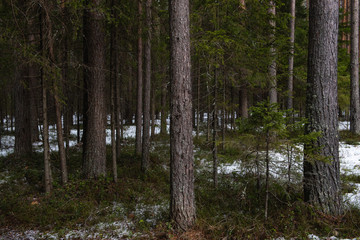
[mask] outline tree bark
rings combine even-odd
[[[20,63],[18,67],[17,67],[15,79],[16,83],[15,90],[15,144],[14,151],[15,157],[19,158],[19,157],[31,154],[32,150],[30,115],[29,96],[29,92],[27,74],[27,67],[24,63]]]
[[[276,5],[275,1],[271,0],[270,1],[270,7],[269,12],[271,16],[270,25],[271,29],[270,40],[271,41],[270,54],[271,61],[268,69],[269,73],[270,84],[269,99],[270,103],[277,103],[277,71],[276,54],[276,50],[274,45],[275,35],[276,22],[274,18],[275,18],[276,12]]]
[[[171,163],[170,173],[171,177],[171,183],[170,193],[171,191],[170,212],[171,218],[177,229],[185,231],[192,227],[195,221],[195,205],[193,155],[192,122],[192,96],[190,72],[191,72],[190,43],[189,0],[169,0],[170,26],[171,59],[170,63],[171,95],[171,120],[170,141]]]
[[[141,155],[142,147],[142,120],[143,108],[142,104],[143,102],[142,98],[143,94],[143,60],[142,27],[142,0],[138,0],[138,55],[138,66],[137,87],[137,98],[136,119],[136,144],[135,148],[136,154],[140,156]]]
[[[105,41],[104,43],[105,35],[103,24],[103,14],[100,10],[103,1],[99,0],[87,1],[84,10],[84,62],[85,68],[84,72],[85,88],[87,92],[85,99],[85,109],[86,117],[84,127],[84,143],[83,148],[84,176],[87,178],[97,178],[106,174],[106,136],[105,132],[106,124],[105,101]]]
[[[217,173],[218,168],[218,164],[217,147],[216,143],[217,137],[217,118],[218,120],[217,111],[217,106],[216,108],[217,102],[217,70],[215,67],[214,74],[214,80],[213,99],[213,117],[212,141],[212,145],[213,165],[213,175],[214,187],[217,188],[218,184],[218,171]]]
[[[308,120],[306,127],[306,133],[316,132],[320,132],[321,136],[316,139],[313,143],[305,145],[304,166],[304,200],[318,207],[323,213],[337,216],[342,214],[342,206],[339,155],[338,116],[337,87],[337,54],[338,32],[338,13],[339,9],[337,0],[320,0],[318,1],[310,1],[309,12],[309,40],[308,71],[306,105],[306,116]]]
[[[151,93],[151,36],[152,38],[151,31],[151,8],[152,0],[146,0],[146,25],[147,29],[145,49],[145,78],[144,85],[143,108],[143,128],[142,151],[142,158],[141,167],[143,172],[146,172],[149,166],[149,162],[150,140],[150,115]]]
[[[290,13],[291,17],[290,22],[290,53],[288,62],[289,66],[288,68],[289,70],[288,84],[287,109],[292,109],[293,107],[293,83],[294,57],[294,52],[295,32],[295,14],[296,0],[291,0],[291,6]]]
[[[350,78],[351,82],[350,101],[350,131],[356,134],[360,134],[360,114],[359,81],[359,0],[351,0],[351,53],[350,51],[351,59],[351,71]]]

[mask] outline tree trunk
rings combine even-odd
[[[49,194],[52,190],[52,179],[51,175],[50,158],[49,134],[48,126],[47,111],[47,89],[43,79],[42,95],[43,103],[43,138],[44,158],[44,166],[45,186],[45,192]]]
[[[15,143],[14,152],[16,158],[22,157],[20,156],[28,155],[32,153],[32,146],[30,117],[29,94],[27,74],[27,68],[24,63],[20,63],[17,69],[15,79],[16,83],[15,88]]]
[[[53,90],[55,107],[56,117],[56,122],[57,138],[59,150],[61,170],[61,174],[62,184],[66,184],[68,180],[68,176],[66,162],[66,155],[64,145],[63,133],[62,122],[61,106],[60,99],[59,95],[60,95],[59,83],[57,79],[53,79]],[[54,65],[55,61],[54,50],[54,42],[52,30],[52,24],[49,13],[51,9],[45,4],[42,6],[44,7],[46,30],[46,38],[48,41],[48,55],[50,62],[50,67],[54,70],[56,66]]]
[[[271,61],[269,67],[269,74],[270,84],[269,99],[270,103],[277,103],[277,73],[276,54],[276,50],[273,43],[272,42],[271,44],[270,53]],[[271,0],[270,1],[270,7],[269,12],[271,16],[270,25],[272,33],[270,35],[270,41],[273,42],[275,39],[275,34],[276,22],[274,18],[275,18],[276,12],[276,5],[275,1]]]
[[[111,24],[110,41],[110,74],[111,108],[111,139],[112,159],[112,163],[113,179],[116,184],[117,180],[117,143],[116,138],[117,136],[118,139],[119,135],[116,136],[116,121],[117,122],[116,118],[118,118],[117,114],[116,105],[116,94],[117,88],[116,90],[117,82],[117,53],[117,38],[116,25],[113,21]],[[117,19],[117,16],[115,6],[115,0],[111,0],[111,14],[113,19]]]
[[[50,157],[49,134],[48,120],[47,99],[47,85],[46,80],[44,77],[44,71],[45,70],[41,69],[41,73],[42,95],[42,106],[43,128],[43,137],[44,159],[44,176],[45,192],[49,194],[52,190],[52,178],[50,161]],[[45,57],[45,51],[43,41],[44,37],[43,30],[43,11],[41,8],[41,12],[39,17],[40,19],[40,46],[42,57],[46,58]]]
[[[151,137],[155,136],[155,132],[156,122],[155,120],[156,116],[156,103],[155,105],[156,99],[156,92],[154,88],[155,87],[152,87],[151,92],[152,92],[151,101]]]
[[[217,188],[218,184],[218,171],[217,173],[218,168],[218,164],[217,147],[216,143],[217,137],[217,118],[218,120],[217,111],[217,106],[216,108],[217,100],[217,70],[215,67],[214,74],[214,81],[213,100],[213,127],[212,131],[213,131],[212,141],[212,145],[213,165],[213,175],[214,187]]]
[[[167,83],[166,78],[163,78],[162,82],[161,95],[161,119],[160,134],[163,135],[167,133],[167,122],[166,124],[167,116]]]
[[[151,93],[151,36],[151,8],[152,0],[146,0],[146,11],[147,33],[147,37],[145,47],[145,77],[144,86],[143,109],[143,128],[142,151],[142,158],[141,167],[143,172],[146,172],[149,166],[149,162],[150,140],[150,115]]]
[[[295,32],[295,14],[296,0],[291,0],[291,7],[290,12],[291,16],[290,23],[290,53],[288,63],[289,65],[288,70],[289,68],[288,87],[287,110],[288,109],[292,109],[293,107],[293,78],[294,58],[294,52]]]
[[[142,104],[143,102],[142,98],[143,94],[143,60],[142,27],[142,0],[138,0],[138,54],[138,66],[137,87],[137,98],[136,119],[136,144],[135,148],[136,154],[140,156],[141,155],[142,147],[142,117],[143,111],[142,113],[143,108]]]
[[[170,209],[171,218],[177,229],[185,231],[192,227],[195,222],[195,205],[193,155],[192,122],[192,112],[191,80],[190,75],[191,71],[190,44],[189,2],[187,0],[169,0],[170,25],[171,61],[170,67],[171,91],[171,120],[170,141],[171,163],[170,173],[171,177],[171,186],[170,190],[171,194]]]
[[[306,127],[306,133],[316,132],[320,132],[321,136],[315,141],[310,144],[305,144],[304,169],[304,200],[317,207],[324,213],[337,216],[342,214],[342,205],[340,176],[339,153],[338,118],[337,85],[337,53],[338,31],[338,2],[335,0],[320,0],[318,1],[310,1],[309,12],[309,39],[308,70],[306,108],[306,116],[308,120]]]
[[[356,134],[360,134],[360,114],[359,81],[359,0],[351,0],[351,59],[351,81],[350,104],[350,131]]]
[[[85,99],[85,109],[86,117],[84,127],[84,143],[83,148],[84,176],[87,178],[97,178],[106,174],[106,135],[105,131],[106,125],[105,100],[105,34],[103,25],[104,19],[103,13],[99,9],[103,3],[103,1],[97,0],[87,1],[84,11],[84,62],[85,68],[84,72],[85,88],[87,92]]]

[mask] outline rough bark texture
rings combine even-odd
[[[271,60],[268,71],[269,71],[270,86],[269,95],[269,99],[270,103],[277,103],[277,78],[276,80],[277,74],[276,54],[276,50],[272,43],[272,45],[270,49],[270,54]],[[275,19],[271,19],[270,22],[270,27],[272,28],[272,32],[270,35],[270,41],[274,41],[275,37],[275,30],[276,24]],[[269,13],[271,14],[271,18],[275,18],[276,12],[276,3],[272,0],[270,0],[270,6]]]
[[[27,74],[27,66],[23,63],[17,67],[15,79],[16,83],[15,88],[15,144],[14,151],[15,157],[20,157],[26,155],[32,154],[32,149],[30,115],[30,109],[29,92]]]
[[[360,134],[360,104],[359,99],[360,101],[359,94],[359,0],[351,0],[351,53],[350,51],[351,59],[351,81],[350,104],[350,131],[356,134]]]
[[[106,127],[105,100],[105,36],[103,24],[103,15],[98,8],[103,1],[99,0],[90,0],[84,10],[84,62],[85,66],[84,77],[87,94],[85,105],[86,121],[84,132],[84,146],[83,150],[84,172],[84,176],[87,178],[97,178],[106,174],[106,154],[105,127]]]
[[[136,154],[140,156],[141,155],[142,145],[142,109],[143,111],[142,107],[143,99],[142,101],[143,91],[143,56],[142,35],[142,0],[138,0],[138,54],[138,65],[137,86],[137,97],[136,118],[136,144],[135,148]]]
[[[306,115],[308,122],[306,129],[306,133],[315,132],[321,132],[321,136],[311,144],[305,145],[304,172],[304,200],[319,208],[323,213],[334,215],[340,215],[342,211],[341,186],[340,179],[338,121],[337,84],[337,53],[338,31],[338,2],[335,0],[320,0],[318,1],[310,1],[309,30],[308,80],[307,81]]]
[[[141,167],[143,172],[146,172],[149,166],[149,162],[150,140],[150,115],[151,93],[151,36],[152,38],[151,31],[151,6],[152,0],[146,0],[146,26],[147,28],[145,50],[145,71],[143,105],[143,128],[142,151],[142,158]]]
[[[186,230],[192,227],[195,221],[195,205],[194,182],[193,151],[192,128],[192,96],[190,72],[191,71],[190,44],[189,0],[169,0],[170,24],[171,60],[170,69],[171,85],[171,126],[170,133],[171,171],[171,201],[170,205],[171,213],[171,218],[175,225],[179,230]]]
[[[288,87],[287,109],[289,109],[293,108],[293,77],[294,57],[294,52],[295,32],[295,12],[296,0],[291,0],[291,7],[290,12],[291,16],[290,23],[290,53],[288,63],[289,65],[288,70],[289,68]]]

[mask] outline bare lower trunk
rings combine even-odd
[[[269,76],[270,84],[269,99],[270,103],[277,103],[277,73],[276,54],[276,50],[273,44],[272,45],[270,49],[270,53],[271,61],[269,67]],[[269,13],[271,14],[271,18],[274,18],[270,20],[270,27],[272,28],[272,32],[270,35],[270,40],[274,42],[275,36],[275,31],[276,23],[274,17],[275,19],[276,11],[276,3],[272,0],[270,0],[270,6]]]
[[[288,62],[289,64],[288,70],[289,68],[288,87],[287,110],[288,109],[292,109],[293,107],[293,78],[294,58],[294,52],[295,32],[295,10],[296,0],[291,0],[291,8],[290,12],[291,16],[290,23],[290,53]]]
[[[360,112],[359,81],[359,0],[351,0],[351,11],[352,9],[351,18],[351,76],[350,74],[351,80],[350,105],[350,131],[356,134],[360,134]]]
[[[50,158],[49,136],[48,124],[47,113],[47,91],[45,86],[43,82],[43,84],[43,112],[43,137],[44,157],[44,169],[45,189],[46,193],[50,193],[52,190],[52,179],[51,175]]]
[[[116,130],[116,124],[118,116],[116,116],[117,111],[116,110],[116,94],[117,88],[116,90],[117,74],[117,61],[116,36],[117,38],[116,29],[113,22],[111,26],[110,47],[110,74],[111,108],[111,135],[112,163],[113,179],[116,184],[117,180],[117,155]],[[113,18],[116,19],[115,4],[114,0],[111,0],[111,13]]]
[[[145,76],[144,87],[143,110],[143,128],[142,151],[142,158],[141,167],[143,172],[147,171],[149,166],[150,142],[150,119],[151,89],[151,6],[152,0],[146,0],[146,11],[147,33],[147,37],[145,47]]]
[[[340,177],[339,150],[338,121],[337,77],[337,54],[338,32],[338,1],[334,0],[319,0],[317,1],[310,1],[309,13],[309,39],[308,70],[306,108],[306,116],[308,120],[306,127],[306,133],[316,132],[320,132],[321,136],[310,144],[306,144],[304,149],[305,153],[304,160],[304,197],[306,201],[319,208],[323,213],[338,216],[342,214],[341,182]]]
[[[84,103],[85,111],[86,115],[84,127],[84,134],[83,157],[84,166],[83,170],[85,178],[98,178],[106,174],[106,135],[105,131],[106,127],[105,98],[105,83],[106,79],[105,64],[105,35],[103,23],[104,22],[103,15],[98,9],[103,1],[98,1],[92,0],[85,6],[84,13],[84,61],[85,67],[84,72],[85,88],[87,92]]]
[[[138,30],[138,66],[137,87],[137,97],[136,118],[136,143],[135,148],[136,154],[140,156],[142,151],[142,125],[143,105],[142,107],[143,100],[142,96],[143,96],[143,56],[142,35],[142,23],[141,19],[142,13],[142,0],[138,0],[138,25],[139,23]]]
[[[180,230],[186,231],[194,225],[196,215],[194,185],[193,152],[192,127],[192,97],[190,71],[191,73],[190,42],[189,0],[170,0],[169,4],[170,22],[171,62],[170,66],[171,88],[171,121],[170,140],[171,164],[170,166],[171,186],[170,190],[171,194],[170,208],[171,218],[174,223],[174,227]]]

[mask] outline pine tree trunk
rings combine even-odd
[[[26,76],[27,74],[27,68],[25,64],[21,63],[17,68],[15,79],[16,83],[15,90],[15,142],[14,153],[17,158],[22,157],[20,156],[28,155],[32,153],[32,146],[30,116],[29,95],[28,84]]]
[[[192,95],[191,86],[192,84],[190,76],[191,71],[190,44],[189,2],[188,0],[170,0],[169,4],[170,22],[171,64],[170,64],[171,94],[171,123],[170,138],[171,166],[170,170],[171,180],[171,189],[170,214],[176,228],[185,231],[194,226],[196,213],[195,206],[193,155],[192,124]]]
[[[276,50],[273,43],[271,43],[270,53],[271,61],[269,67],[269,76],[270,84],[269,99],[270,103],[277,103],[277,73],[276,54]],[[274,18],[275,18],[276,12],[276,3],[272,0],[270,0],[270,7],[269,12],[271,16],[270,25],[272,32],[270,35],[270,41],[274,42],[275,38],[275,34],[276,22]]]
[[[288,63],[289,65],[288,70],[289,68],[288,87],[287,110],[288,109],[292,109],[293,107],[293,82],[294,54],[295,31],[295,12],[296,0],[291,0],[291,7],[290,12],[291,16],[290,23],[290,53]]]
[[[337,53],[338,31],[338,4],[337,0],[320,0],[318,1],[310,1],[309,12],[309,42],[308,65],[308,72],[306,104],[306,116],[308,120],[306,127],[306,133],[317,132],[321,132],[321,136],[317,140],[310,144],[305,145],[304,168],[304,200],[317,207],[324,213],[337,216],[342,214],[342,206],[339,155],[338,116],[337,87]]]
[[[213,175],[214,187],[217,188],[218,184],[218,171],[217,173],[218,168],[218,164],[217,147],[216,143],[217,137],[217,118],[218,120],[217,111],[217,106],[216,108],[217,102],[217,69],[215,69],[214,72],[214,81],[213,100],[213,127],[212,132],[213,130],[212,141],[212,145],[213,165]]]
[[[45,192],[49,194],[52,190],[52,179],[51,175],[50,158],[49,134],[48,126],[47,111],[47,89],[44,82],[43,83],[42,91],[43,107],[43,137],[44,157],[44,166]]]
[[[351,80],[350,103],[350,131],[356,134],[360,134],[360,114],[359,81],[359,0],[351,0],[351,53],[350,51],[351,57]]]
[[[66,184],[68,180],[68,176],[66,162],[66,155],[64,145],[64,140],[63,135],[61,107],[59,93],[60,89],[59,88],[59,83],[56,78],[53,81],[53,89],[55,108],[56,118],[56,122],[57,138],[59,150],[61,170],[61,174],[62,184]],[[48,51],[50,63],[50,68],[55,68],[54,63],[55,63],[54,48],[54,42],[52,30],[52,23],[50,19],[49,12],[51,9],[44,3],[45,18],[46,28],[46,37],[48,41]]]
[[[85,69],[84,73],[85,87],[87,93],[85,97],[85,111],[86,115],[84,127],[84,143],[83,148],[84,176],[87,178],[97,178],[106,174],[106,136],[105,132],[106,124],[105,101],[105,34],[103,24],[104,20],[103,12],[102,14],[99,10],[104,1],[96,0],[92,0],[86,3],[84,11],[84,59]]]
[[[118,117],[116,114],[116,94],[117,70],[116,72],[117,66],[117,48],[116,50],[117,42],[117,35],[115,23],[111,23],[110,44],[110,75],[111,107],[111,139],[112,159],[112,163],[113,179],[116,184],[117,180],[117,145],[116,138],[120,135],[116,136],[116,122],[117,122],[116,118]],[[117,19],[117,16],[115,8],[115,1],[113,0],[111,2],[111,14],[114,19]]]
[[[142,158],[141,167],[143,172],[146,172],[149,166],[149,162],[150,140],[150,119],[151,89],[151,33],[151,6],[152,0],[146,0],[146,11],[147,33],[147,37],[145,47],[145,77],[144,86],[143,109],[143,128],[142,151]]]
[[[143,105],[142,107],[143,100],[142,96],[143,96],[143,55],[142,32],[142,0],[138,0],[138,25],[139,23],[138,30],[138,66],[137,87],[137,98],[136,119],[136,144],[135,148],[136,154],[140,156],[141,155],[142,147],[142,123]]]

